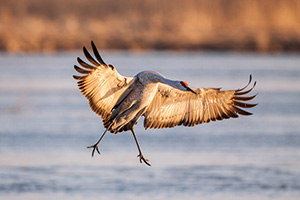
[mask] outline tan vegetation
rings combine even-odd
[[[94,40],[101,49],[183,49],[242,50],[265,51],[300,51],[300,0],[183,0],[121,0],[117,1],[105,0],[50,0],[0,0],[0,49],[12,52],[27,51],[49,51],[78,49]]]

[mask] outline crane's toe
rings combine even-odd
[[[97,151],[100,156],[101,154],[98,148],[98,142],[97,144],[90,146],[86,147],[89,148],[93,148],[92,153],[92,158],[94,156],[95,150]]]
[[[148,162],[146,161],[150,161],[144,157],[143,154],[138,154],[140,155],[136,156],[140,158],[140,163],[142,163],[142,161],[149,166],[150,166],[152,165]]]

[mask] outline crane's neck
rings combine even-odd
[[[154,71],[144,71],[137,74],[137,76],[139,79],[139,81],[146,85],[146,84],[153,83],[158,83],[158,82],[169,85],[180,90],[186,91],[184,90],[186,90],[180,83],[180,81],[176,81],[168,79],[159,73]]]
[[[159,82],[161,82],[165,84],[169,85],[178,89],[182,89],[178,86],[181,86],[180,81],[176,81],[168,79],[164,77],[161,78],[163,79]]]

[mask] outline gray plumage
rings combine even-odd
[[[84,46],[83,50],[85,55],[91,65],[78,58],[77,59],[82,68],[75,65],[75,70],[81,74],[80,76],[73,76],[78,82],[78,86],[82,94],[88,99],[91,109],[96,113],[102,117],[104,126],[106,130],[102,136],[96,144],[89,147],[93,149],[93,156],[96,149],[99,154],[98,146],[107,131],[114,133],[131,130],[134,136],[139,152],[140,161],[150,165],[144,157],[140,149],[134,130],[134,126],[140,117],[144,115],[144,128],[170,128],[178,125],[189,126],[194,126],[198,124],[225,119],[238,117],[238,115],[251,115],[251,113],[242,109],[256,106],[258,104],[250,104],[244,102],[254,99],[256,95],[245,97],[255,86],[256,81],[250,89],[246,90],[252,80],[251,74],[248,85],[241,89],[224,91],[219,88],[204,88],[192,89],[183,81],[176,81],[168,79],[157,72],[151,71],[144,71],[139,73],[133,77],[125,77],[119,74],[113,66],[105,63],[98,52],[96,47],[92,41],[92,47],[96,60],[88,52]]]

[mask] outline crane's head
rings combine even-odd
[[[188,88],[188,84],[184,81],[180,81],[181,86],[182,86],[187,90],[185,91],[189,91],[195,94],[198,94],[194,91],[189,87]]]

